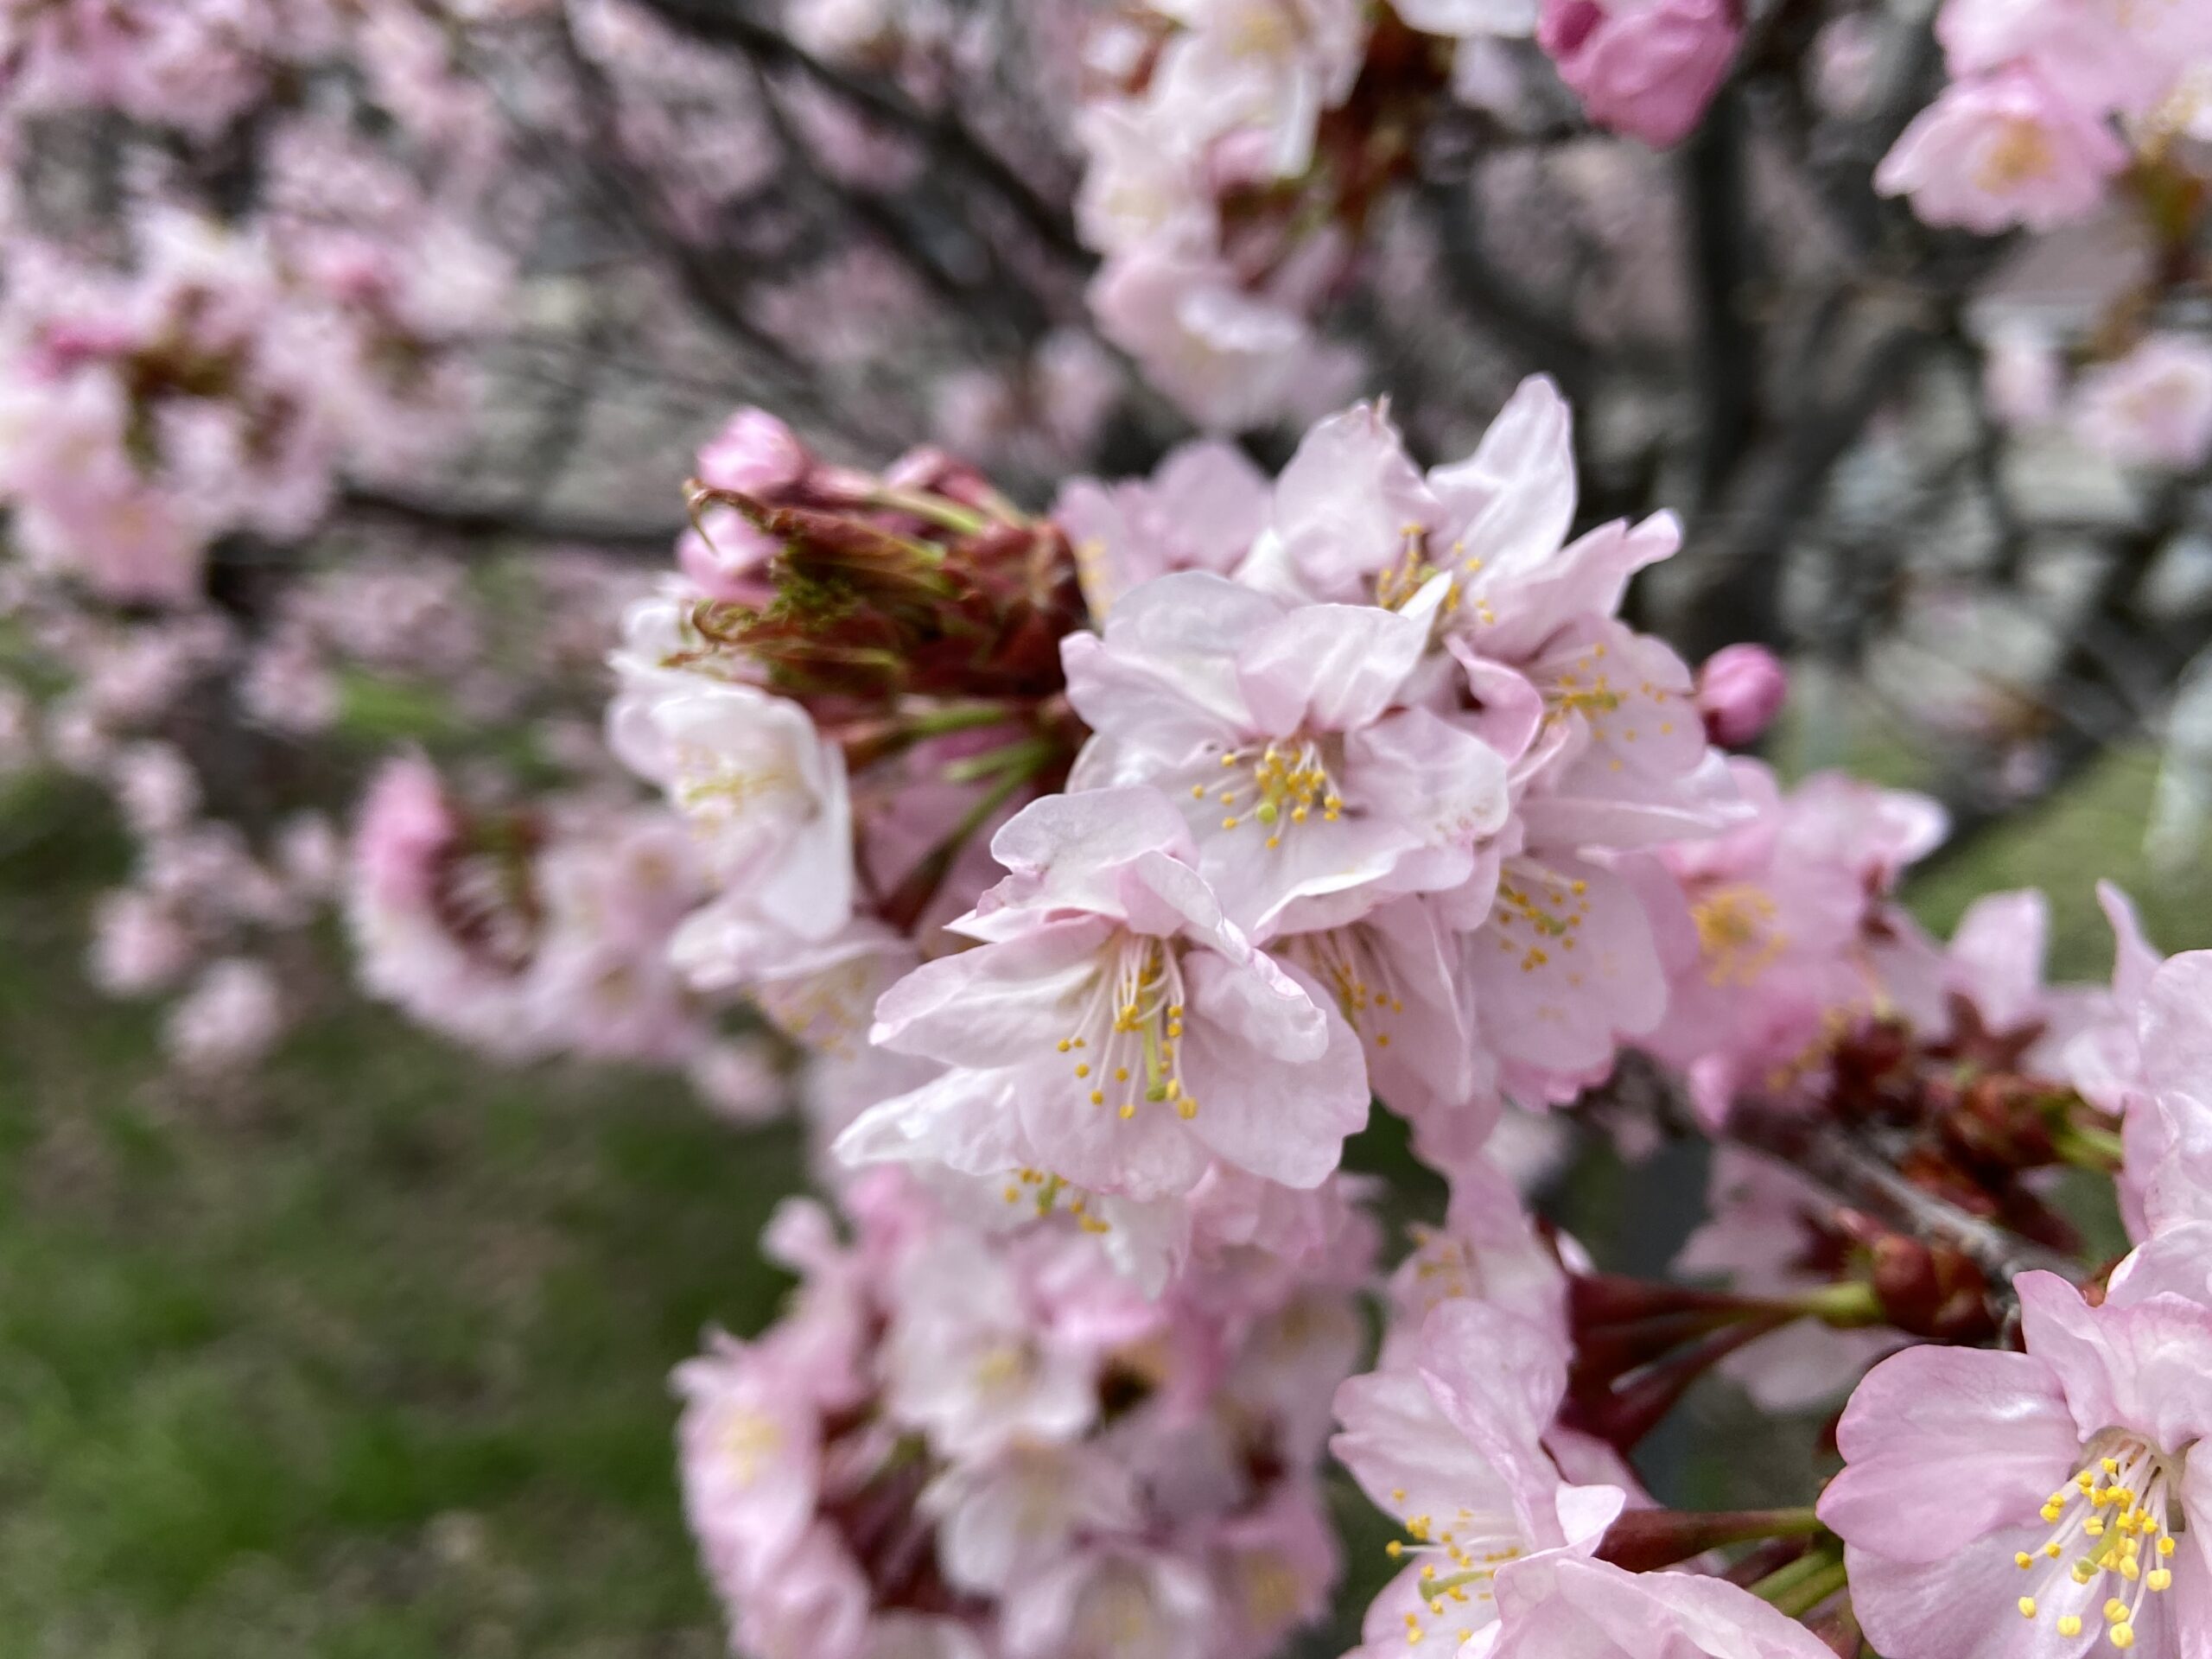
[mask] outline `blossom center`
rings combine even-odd
[[[1365,929],[1354,925],[1295,936],[1287,944],[1287,952],[1312,971],[1334,996],[1347,1025],[1380,1048],[1391,1046],[1393,1023],[1407,1011],[1389,963],[1374,949]]]
[[[1103,1107],[1112,1098],[1122,1120],[1135,1119],[1140,1103],[1171,1104],[1185,1121],[1196,1116],[1199,1103],[1184,1088],[1177,1049],[1183,1033],[1184,988],[1178,955],[1169,940],[1123,932],[1106,953],[1077,1030],[1058,1041],[1058,1052],[1073,1057],[1074,1076],[1087,1085],[1090,1103]]]
[[[2055,157],[2050,141],[2042,127],[2032,119],[2023,118],[2006,120],[1986,149],[1975,170],[1976,184],[1993,194],[2012,191],[2033,181],[2044,178],[2054,170]]]
[[[1251,826],[1263,835],[1266,849],[1279,849],[1286,833],[1317,817],[1323,822],[1336,823],[1344,806],[1319,741],[1298,735],[1229,750],[1218,758],[1222,778],[1216,784],[1193,783],[1192,799],[1205,800],[1210,793],[1226,811],[1220,828],[1228,832]]]
[[[1508,1516],[1484,1516],[1463,1507],[1443,1526],[1430,1514],[1410,1515],[1402,1522],[1411,1542],[1394,1541],[1385,1548],[1394,1560],[1408,1554],[1431,1557],[1421,1564],[1415,1581],[1428,1617],[1438,1621],[1453,1617],[1456,1610],[1493,1600],[1491,1585],[1498,1568],[1522,1554],[1518,1522]],[[1418,1644],[1427,1632],[1420,1612],[1404,1614],[1408,1644]],[[1406,1493],[1397,1488],[1392,1498],[1402,1503]],[[1454,1631],[1457,1639],[1465,1640],[1471,1631]]]
[[[1694,903],[1692,912],[1709,983],[1717,988],[1751,986],[1770,968],[1788,944],[1787,936],[1776,925],[1778,906],[1770,893],[1752,884],[1726,884],[1710,889]]]
[[[2039,1513],[2052,1531],[2037,1548],[2015,1553],[2018,1569],[2036,1575],[2029,1592],[2018,1597],[2018,1611],[2028,1620],[2052,1615],[2062,1637],[2071,1637],[2101,1624],[2112,1646],[2124,1650],[2135,1643],[2136,1621],[2146,1596],[2170,1589],[2177,1550],[2169,1520],[2177,1500],[2182,1463],[2125,1431],[2107,1430],[2089,1442],[2088,1459],[2066,1485],[2051,1494]]]
[[[1577,950],[1579,933],[1591,911],[1586,880],[1564,878],[1539,866],[1516,860],[1501,877],[1491,918],[1499,950],[1520,954],[1522,971],[1532,974],[1550,963],[1554,950],[1569,954]],[[1579,974],[1569,973],[1570,983],[1580,983]]]

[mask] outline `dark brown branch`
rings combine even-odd
[[[488,504],[442,501],[384,490],[355,487],[344,493],[339,509],[341,520],[416,530],[467,541],[503,539],[580,544],[646,557],[666,560],[684,526],[679,522],[656,524],[541,515],[528,509]]]
[[[1746,1102],[1732,1116],[1724,1138],[1781,1161],[1828,1197],[1920,1240],[1948,1245],[1967,1257],[1987,1275],[1993,1293],[2004,1296],[2016,1274],[2034,1269],[2050,1270],[2075,1281],[2084,1273],[2082,1262],[1977,1217],[1915,1185],[1833,1121],[1789,1114]]]
[[[767,67],[799,73],[875,118],[921,139],[937,161],[959,168],[1001,198],[1046,245],[1079,264],[1089,265],[1090,257],[1076,236],[1071,217],[1064,207],[1041,195],[1026,178],[951,114],[926,111],[894,88],[827,64],[801,49],[774,28],[747,14],[730,0],[643,0],[647,8],[665,22],[699,41],[736,48]]]

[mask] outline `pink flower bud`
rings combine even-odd
[[[698,475],[709,486],[771,499],[798,486],[814,465],[810,452],[786,423],[764,410],[750,406],[740,409],[697,454]]]
[[[1544,0],[1538,27],[1538,41],[1593,122],[1661,148],[1678,143],[1694,130],[1725,77],[1742,29],[1733,0],[1650,0],[1650,3],[1624,4],[1618,0]]]
[[[1704,663],[1698,678],[1697,702],[1711,741],[1720,747],[1741,748],[1753,742],[1768,728],[1782,708],[1788,692],[1787,670],[1772,652],[1758,645],[1742,644],[1724,647]]]

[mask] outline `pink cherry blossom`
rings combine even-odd
[[[1567,1483],[1543,1442],[1566,1389],[1567,1348],[1558,1337],[1478,1300],[1446,1300],[1427,1316],[1411,1363],[1351,1379],[1338,1392],[1337,1412],[1344,1428],[1331,1446],[1372,1501],[1400,1521],[1411,1541],[1400,1552],[1414,1560],[1370,1609],[1362,1655],[1402,1654],[1432,1631],[1464,1642],[1496,1617],[1492,1589],[1504,1563],[1550,1552],[1587,1552],[1621,1511],[1624,1495],[1618,1487]]]
[[[1264,521],[1269,496],[1268,481],[1238,448],[1219,441],[1201,440],[1179,446],[1164,458],[1148,480],[1108,483],[1085,478],[1070,480],[1061,488],[1052,515],[1071,537],[1087,605],[1094,619],[1105,619],[1121,597],[1154,577],[1187,569],[1227,575],[1249,551]]]
[[[251,959],[234,957],[212,963],[169,1014],[163,1033],[164,1048],[187,1073],[207,1074],[234,1071],[258,1060],[275,1043],[284,1026],[282,999],[274,972],[265,963]]]
[[[1501,827],[1506,813],[1505,766],[1481,739],[1423,708],[1402,706],[1428,647],[1428,626],[1420,612],[1348,606],[1287,606],[1213,575],[1192,571],[1163,577],[1124,596],[1098,636],[1074,634],[1062,643],[1070,700],[1096,734],[1077,763],[1073,786],[1141,781],[1159,787],[1180,807],[1198,849],[1198,869],[1237,925],[1263,935],[1294,905],[1375,887],[1418,861],[1407,886],[1455,887],[1471,873],[1473,844]]]
[[[1871,1642],[1897,1657],[2082,1651],[2101,1630],[2113,1645],[2164,1657],[2196,1652],[2206,1624],[2212,1569],[2200,1542],[2210,1509],[2188,1450],[2212,1427],[2212,1304],[2168,1287],[2177,1276],[2156,1267],[2134,1286],[2120,1277],[2100,1307],[2053,1274],[2027,1273],[2015,1281],[2023,1314],[2024,1354],[1936,1347],[1910,1350],[1879,1364],[1856,1390],[1837,1433],[1847,1465],[1821,1497],[1820,1516],[1846,1542],[1854,1607]]]
[[[2085,372],[2075,391],[2071,415],[2073,430],[2085,446],[2121,464],[2189,473],[2201,467],[2212,454],[2212,347],[2190,335],[2158,334],[2147,336],[2124,357]]]
[[[2156,0],[2139,6],[2122,0],[1946,0],[1937,16],[1937,29],[1952,74],[1964,78],[2020,62],[2031,67],[2063,96],[2085,110],[2145,114],[2170,96],[2185,64],[2212,50],[2212,20],[2183,0]]]
[[[1957,225],[1987,235],[2018,225],[2041,231],[2083,216],[2101,200],[2109,180],[2126,163],[2126,148],[2098,118],[2061,97],[2032,71],[2012,67],[1982,78],[1951,83],[1907,128],[1876,171],[1876,187],[1886,194],[1910,196],[1917,216],[1931,225]]]
[[[1315,1186],[1334,1167],[1342,1138],[1363,1122],[1369,1093],[1356,1039],[1330,1004],[1318,1001],[1232,925],[1191,861],[1195,852],[1180,816],[1159,791],[1140,786],[1046,798],[1023,810],[995,837],[992,852],[1012,873],[953,929],[985,943],[918,969],[883,997],[872,1041],[954,1067],[940,1082],[877,1107],[846,1133],[846,1144],[859,1146],[890,1122],[925,1117],[941,1160],[977,1174],[1005,1167],[990,1133],[1013,1096],[1021,1131],[1047,1170],[1088,1188],[1141,1198],[1187,1193],[1215,1157],[1293,1186]]]

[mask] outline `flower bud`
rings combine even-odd
[[[1634,6],[1590,0],[1545,0],[1538,25],[1537,40],[1593,122],[1660,148],[1677,143],[1694,130],[1726,75],[1742,29],[1732,0],[1656,0]]]
[[[766,411],[750,406],[740,409],[698,454],[697,476],[709,486],[771,499],[793,489],[804,480],[814,464],[810,451],[788,425]]]
[[[1698,678],[1697,702],[1711,741],[1718,746],[1739,749],[1755,741],[1766,730],[1779,712],[1788,693],[1787,671],[1772,652],[1757,645],[1741,644],[1725,647],[1704,662]]]

